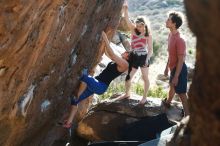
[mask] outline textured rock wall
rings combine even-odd
[[[219,47],[220,37],[219,29],[220,23],[220,0],[185,0],[186,10],[190,28],[193,31],[197,38],[197,49],[195,73],[190,91],[191,116],[190,121],[190,128],[192,132],[191,139],[191,146],[215,146],[220,145],[220,100],[219,96],[220,86],[220,71],[219,67],[220,59],[220,51]]]
[[[91,70],[96,64],[103,52],[102,50],[103,46],[100,42],[100,34],[102,30],[107,30],[109,37],[113,34],[119,20],[119,15],[123,1],[119,0],[55,0],[27,1],[14,0],[8,1],[4,0],[0,2],[0,115],[0,145],[32,145],[52,145],[55,140],[62,137],[63,131],[55,127],[56,122],[60,119],[67,108],[69,104],[69,97],[79,85],[78,81],[82,68],[88,68]]]

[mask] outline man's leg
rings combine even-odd
[[[170,85],[168,95],[168,97],[166,101],[169,105],[170,104],[175,94],[175,89],[173,85],[171,83]]]
[[[184,94],[178,94],[182,102],[183,108],[185,113],[185,117],[186,116],[190,115],[189,109],[187,96],[186,93],[182,93]]]
[[[182,102],[184,111],[185,112],[185,116],[189,115],[189,109],[188,104],[187,93],[186,95],[187,91],[187,68],[184,62],[180,75],[179,76],[178,84],[175,88],[175,91],[179,96]]]
[[[169,86],[168,97],[166,99],[162,100],[163,104],[168,108],[170,108],[170,104],[176,92],[175,90],[175,86],[172,84],[172,80],[174,76],[175,72],[175,69],[173,69],[170,73]]]
[[[166,108],[170,108],[170,105],[173,98],[175,94],[175,87],[170,83],[169,89],[168,96],[167,98],[162,100],[162,102]]]

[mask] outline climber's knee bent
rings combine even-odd
[[[93,94],[95,93],[91,91],[90,91],[88,87],[87,87],[79,97],[78,99],[75,97],[71,97],[71,105],[76,105],[83,100],[87,98]]]

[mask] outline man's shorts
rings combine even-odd
[[[185,63],[184,63],[182,67],[182,69],[179,76],[178,81],[177,87],[176,85],[175,88],[175,92],[178,94],[186,93],[187,91],[187,73],[188,75],[187,71],[187,67]],[[171,83],[176,71],[176,68],[175,68],[171,71],[170,78],[169,82]]]

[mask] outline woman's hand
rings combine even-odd
[[[178,84],[178,76],[174,76],[172,80],[172,84],[175,86],[179,85]]]
[[[123,5],[123,10],[126,11],[128,10],[128,5]]]
[[[125,0],[123,6],[124,11],[125,10],[128,9],[128,4],[127,0]]]
[[[145,62],[145,65],[143,66],[148,67],[149,65],[149,60],[151,59],[147,58]]]
[[[135,24],[134,24],[129,20],[128,11],[128,7],[127,0],[125,0],[124,4],[123,5],[124,16],[127,24],[129,27],[130,31],[133,31],[135,28]]]

